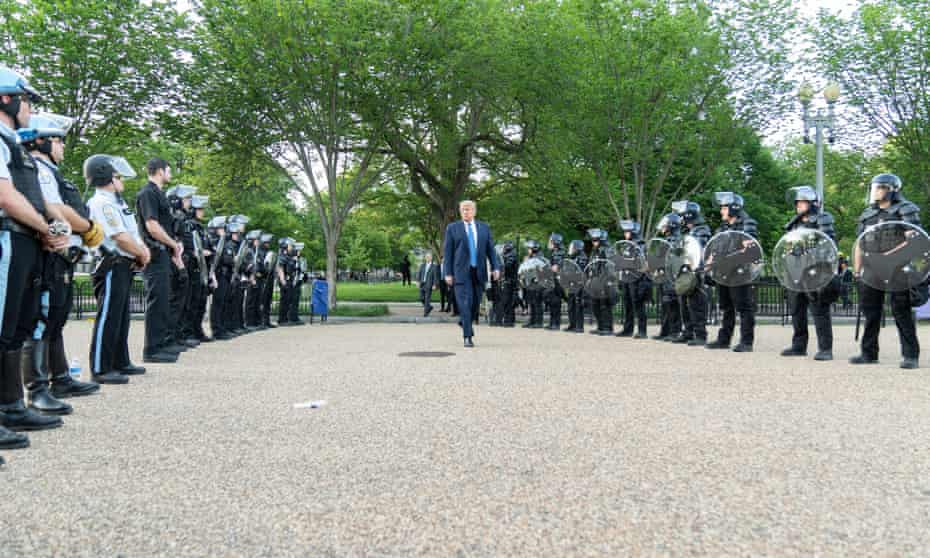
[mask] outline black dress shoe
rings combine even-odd
[[[635,339],[647,339],[648,337],[648,335],[644,333],[637,333],[632,337]]]
[[[424,312],[424,317],[428,317],[431,312],[432,312],[433,308],[434,307],[430,306],[426,308]]]
[[[781,356],[785,357],[802,356],[806,356],[807,354],[806,350],[796,347],[789,347],[780,352]]]
[[[660,341],[665,341],[667,336],[661,335],[655,335],[651,336],[652,341],[653,340]]]
[[[687,336],[681,335],[679,335],[674,337],[670,340],[672,343],[679,344],[688,344],[693,338]]]
[[[90,395],[99,392],[100,387],[97,383],[89,382],[83,382],[72,378],[70,374],[63,374],[62,376],[52,379],[51,391],[52,395],[58,398],[76,397]]]
[[[873,364],[878,363],[878,359],[869,357],[865,355],[860,354],[849,358],[849,363],[854,365],[865,364]]]
[[[706,339],[702,338],[694,338],[687,341],[687,346],[706,346],[707,344]]]
[[[184,346],[185,345],[191,348],[195,348],[199,346],[200,342],[198,339],[192,338],[188,338],[183,341]]]
[[[475,346],[471,337],[464,339],[464,347],[467,348],[474,348]]]
[[[146,370],[144,367],[141,367],[131,363],[127,366],[116,370],[116,371],[126,375],[140,375],[145,374]]]
[[[177,354],[175,354],[164,352],[160,352],[149,355],[143,355],[143,361],[147,363],[173,363],[177,362],[178,358]]]
[[[94,373],[92,377],[95,382],[99,384],[107,384],[120,385],[129,383],[129,377],[116,371],[107,372],[98,374]]]
[[[233,339],[233,336],[226,332],[222,332],[214,335],[213,339],[217,341],[225,341]]]
[[[28,448],[29,444],[29,440],[26,435],[14,432],[4,427],[0,426],[0,449],[8,450]]]
[[[911,357],[907,357],[902,360],[900,364],[900,368],[905,369],[917,369],[919,366],[918,359]]]
[[[633,337],[634,334],[633,331],[626,331],[622,330],[615,335],[618,337]]]
[[[209,343],[214,341],[214,337],[202,336],[204,337],[199,337],[197,338],[200,343]]]
[[[718,339],[718,340],[706,344],[706,349],[730,349],[730,343]]]
[[[265,324],[264,324],[266,328],[271,329],[273,329],[277,327],[277,326],[269,322]]]
[[[48,416],[38,413],[26,407],[22,399],[15,403],[3,406],[0,410],[0,421],[4,427],[16,431],[31,431],[44,430],[61,427],[63,423],[60,417]]]
[[[172,353],[179,354],[187,351],[187,347],[176,343],[172,343],[159,348],[157,352],[168,353]]]
[[[42,388],[29,392],[29,408],[37,412],[47,415],[70,415],[73,411],[73,407],[65,402],[59,400],[52,396],[47,387]]]
[[[813,360],[820,361],[833,361],[833,356],[832,351],[828,350],[823,350],[817,352]]]
[[[753,346],[745,343],[739,343],[733,348],[733,352],[753,352]]]

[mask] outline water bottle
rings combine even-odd
[[[72,379],[76,380],[80,380],[82,370],[80,362],[78,358],[72,358],[69,365],[69,372]]]

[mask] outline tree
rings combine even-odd
[[[339,0],[255,2],[244,0],[203,0],[200,13],[203,18],[199,31],[198,69],[192,87],[199,94],[219,138],[226,144],[246,144],[264,151],[286,172],[307,205],[317,210],[325,241],[331,304],[335,304],[338,246],[344,223],[366,190],[378,184],[391,160],[380,153],[384,125],[380,122],[363,122],[359,115],[382,99],[374,78],[385,65],[384,54],[404,28],[387,1]]]
[[[925,196],[930,197],[930,61],[930,3],[926,0],[879,0],[859,3],[858,9],[848,18],[822,11],[812,30],[818,62],[827,75],[839,81],[844,91],[844,99],[859,109],[867,124],[892,146],[892,150],[907,155],[896,160],[905,167],[898,171],[914,177]]]

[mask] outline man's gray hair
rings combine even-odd
[[[467,200],[467,199],[460,202],[459,201],[459,206],[460,210],[463,206],[471,206],[472,208],[476,208],[476,203],[472,200]]]

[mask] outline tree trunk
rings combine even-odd
[[[334,308],[337,302],[336,291],[337,276],[338,272],[337,262],[337,250],[338,240],[337,235],[332,234],[327,238],[326,245],[327,262],[326,267],[326,278],[329,290],[328,295],[328,303],[330,308]]]

